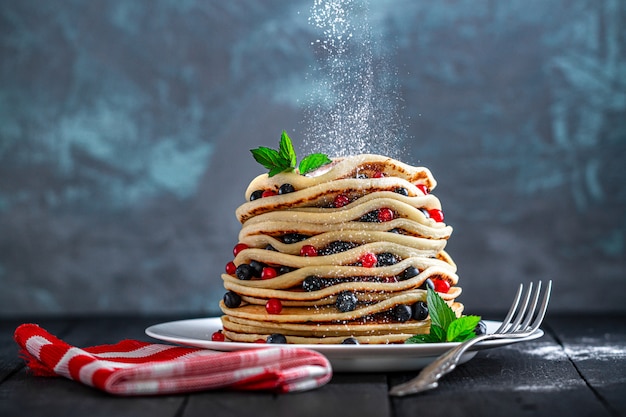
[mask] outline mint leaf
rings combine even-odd
[[[300,174],[304,175],[305,174],[314,170],[322,166],[332,162],[328,156],[324,154],[319,153],[315,153],[307,156],[300,162],[299,167]]]
[[[279,146],[279,153],[281,157],[288,161],[291,168],[295,168],[297,160],[296,155],[292,142],[287,133],[283,130],[280,141]]]
[[[471,315],[457,318],[454,312],[435,290],[429,287],[427,291],[427,302],[429,314],[431,320],[430,333],[426,335],[421,334],[413,336],[405,341],[405,343],[461,342],[472,338],[476,336],[474,329],[481,320],[480,316]]]
[[[269,170],[268,176],[271,177],[282,172],[288,171],[292,171],[296,168],[297,158],[292,142],[287,133],[283,130],[279,144],[279,149],[277,150],[265,147],[261,147],[250,150],[255,160]],[[332,162],[326,154],[316,153],[307,156],[300,162],[299,169],[301,174],[303,175],[321,166]]]
[[[457,342],[463,341],[475,336],[474,330],[481,319],[481,317],[473,315],[465,316],[458,318],[451,323],[447,329],[446,334],[446,338],[448,341]]]
[[[438,326],[444,330],[444,332],[447,331],[448,327],[456,318],[454,311],[448,305],[432,288],[428,287],[427,294],[427,303],[431,319],[432,325]]]

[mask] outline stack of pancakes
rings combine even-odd
[[[255,342],[277,333],[285,336],[287,343],[342,343],[348,339],[353,343],[400,343],[413,335],[429,332],[430,320],[416,311],[418,305],[423,310],[428,286],[446,289],[438,294],[460,315],[464,307],[455,300],[462,291],[457,285],[456,266],[444,249],[453,229],[440,218],[429,214],[441,212],[441,203],[431,192],[437,185],[429,169],[411,166],[387,157],[376,155],[359,155],[339,159],[305,176],[295,172],[286,172],[269,177],[266,173],[253,179],[246,192],[246,202],[235,212],[243,227],[239,235],[240,250],[233,260],[234,266],[247,265],[257,269],[267,267],[278,273],[268,279],[234,273],[222,275],[224,286],[238,302],[220,303],[225,338],[232,341]],[[445,286],[432,285],[438,280],[447,281]],[[265,308],[269,300],[275,308]]]

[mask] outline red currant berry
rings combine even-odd
[[[261,274],[261,279],[270,279],[275,278],[278,274],[276,269],[272,267],[264,267]]]
[[[221,342],[225,341],[225,337],[222,331],[220,330],[221,331],[217,331],[212,334],[211,339],[212,341]]]
[[[444,220],[444,215],[442,211],[438,209],[429,209],[428,212],[431,218],[437,222],[443,222]]]
[[[393,211],[389,208],[382,208],[378,211],[377,216],[377,218],[379,222],[385,222],[393,220],[395,215]]]
[[[349,197],[343,194],[338,194],[335,198],[333,202],[333,207],[338,208],[342,207],[350,203],[350,201]]]
[[[450,290],[450,284],[447,280],[441,279],[434,279],[433,281],[434,287],[435,292],[446,293]]]
[[[381,178],[385,177],[385,174],[383,172],[377,171],[373,174],[373,178]]]
[[[239,243],[233,247],[233,254],[235,257],[242,251],[249,248],[248,245],[247,245],[243,243]]]
[[[282,304],[280,300],[275,298],[272,298],[267,301],[265,308],[268,314],[279,314],[282,310]]]
[[[311,245],[303,245],[300,251],[300,255],[302,256],[311,257],[317,256],[317,251],[315,247]]]
[[[427,186],[423,184],[417,184],[416,187],[417,188],[425,195],[429,194],[429,190]]]
[[[265,344],[266,342],[266,340],[262,339],[258,339],[253,343],[261,344]]]
[[[262,198],[264,198],[273,196],[277,195],[277,192],[273,190],[264,190],[262,194]]]
[[[373,253],[365,253],[360,257],[359,261],[363,267],[369,268],[373,267],[377,264],[378,260],[376,255]]]
[[[230,275],[234,275],[236,272],[236,265],[232,261],[227,263],[225,269],[226,273]]]

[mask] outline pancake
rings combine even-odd
[[[228,341],[255,342],[277,333],[284,335],[288,343],[341,343],[348,339],[354,343],[399,343],[416,334],[429,333],[431,319],[424,313],[427,287],[435,288],[460,317],[464,306],[456,300],[461,293],[456,265],[445,248],[453,229],[444,222],[440,202],[432,192],[437,184],[429,169],[414,167],[384,156],[365,154],[338,159],[305,176],[296,170],[273,175],[263,174],[252,180],[245,193],[246,202],[237,208],[236,215],[242,225],[234,258],[222,276],[224,288],[228,291],[221,302],[223,333]]]

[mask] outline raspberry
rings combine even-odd
[[[363,267],[369,268],[373,267],[377,264],[378,260],[376,255],[373,253],[365,253],[360,257],[359,261]]]
[[[333,203],[333,207],[338,208],[342,207],[350,203],[350,201],[349,197],[343,194],[338,194],[334,199]]]

